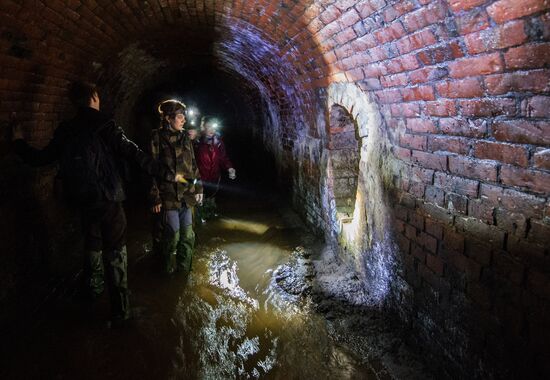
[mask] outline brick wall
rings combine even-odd
[[[151,1],[147,2],[75,1],[22,2],[7,0],[0,2],[0,119],[5,121],[12,110],[18,111],[32,144],[44,145],[68,109],[63,90],[69,81],[84,75],[103,84],[107,106],[117,105],[119,120],[130,123],[133,103],[162,70],[210,64],[244,81],[243,91],[254,86],[261,98],[248,100],[264,110],[265,129],[259,133],[276,158],[284,184],[292,189],[294,202],[313,226],[331,231],[326,192],[330,143],[328,115],[332,104],[342,104],[357,120],[362,142],[363,172],[367,174],[379,155],[382,159],[375,176],[364,175],[357,188],[366,206],[374,194],[383,194],[391,208],[386,213],[400,248],[394,296],[399,313],[412,325],[413,337],[452,375],[465,377],[503,375],[506,368],[547,372],[550,304],[550,261],[547,241],[550,236],[550,67],[550,3],[546,0],[471,0],[207,1]],[[347,84],[360,88],[342,102],[331,100],[330,87]],[[7,191],[11,184],[3,182],[2,194],[8,194],[1,209],[8,210],[23,195]],[[377,211],[359,225],[371,239],[379,239],[370,220],[384,211]],[[367,132],[381,128],[377,136],[387,149],[376,150]],[[6,255],[17,255],[14,247]]]

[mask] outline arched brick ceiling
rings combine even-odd
[[[309,30],[316,30],[315,18],[321,10],[310,1],[301,2],[291,1],[115,1],[3,1],[1,5],[3,30],[1,37],[3,82],[1,87],[9,91],[14,103],[12,108],[23,110],[22,118],[34,119],[32,126],[50,131],[61,117],[53,112],[62,110],[64,89],[69,81],[83,76],[99,82],[109,88],[110,98],[118,102],[127,100],[141,86],[151,82],[163,70],[209,64],[249,82],[281,109],[282,118],[291,114],[297,116],[293,124],[302,122],[314,97],[310,90],[328,77],[327,68],[317,42]],[[35,106],[28,106],[29,102],[22,102],[30,92]]]

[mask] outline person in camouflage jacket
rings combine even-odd
[[[183,177],[183,181],[175,183],[158,177],[152,177],[149,198],[151,209],[156,220],[154,224],[153,239],[153,250],[162,256],[166,273],[171,274],[180,268],[188,273],[191,269],[192,258],[195,241],[195,234],[192,227],[192,212],[195,205],[202,202],[203,192],[198,168],[195,159],[192,142],[183,128],[186,121],[185,113],[186,109],[184,104],[176,100],[168,100],[161,103],[158,108],[161,119],[161,127],[151,133],[151,152],[153,156],[172,170],[174,176]]]

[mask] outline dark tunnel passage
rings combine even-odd
[[[174,98],[180,99],[197,113],[195,122],[199,124],[202,116],[214,116],[220,121],[220,134],[224,141],[229,156],[244,177],[251,183],[273,189],[277,187],[277,174],[274,159],[274,153],[268,151],[263,142],[262,131],[266,115],[261,103],[253,103],[252,98],[260,99],[260,94],[249,85],[244,88],[240,81],[213,67],[202,67],[164,73],[151,88],[144,90],[137,100],[130,118],[130,128],[127,128],[129,136],[140,146],[146,147],[149,142],[151,130],[159,127],[159,118],[156,105],[162,100]]]
[[[424,379],[547,378],[550,373],[550,245],[550,12],[546,0],[360,0],[34,1],[1,0],[0,5],[0,333],[1,378],[311,378]],[[106,295],[93,305],[80,302],[76,292],[82,277],[82,241],[79,214],[59,197],[58,164],[32,168],[15,154],[12,138],[12,112],[23,128],[25,141],[36,148],[47,146],[60,122],[74,115],[66,90],[73,80],[89,80],[99,85],[102,111],[111,116],[142,149],[148,146],[152,129],[159,127],[158,102],[172,97],[220,120],[221,133],[238,177],[232,181],[224,171],[217,200],[219,217],[198,226],[194,268],[188,280],[161,277],[151,250],[150,214],[145,200],[147,176],[133,163],[125,163],[130,289],[136,319],[130,329],[107,329],[108,300]]]

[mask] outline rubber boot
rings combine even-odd
[[[94,300],[100,296],[104,291],[104,268],[102,251],[88,251],[86,254],[84,270],[85,281],[84,292],[87,298]]]
[[[130,318],[129,295],[127,280],[127,253],[126,246],[124,246],[118,250],[111,250],[106,252],[107,268],[107,275],[111,304],[111,311],[113,319],[113,323],[125,321]]]
[[[195,241],[195,234],[191,225],[182,228],[180,234],[180,238],[177,245],[177,264],[178,270],[182,270],[188,273],[191,271],[192,260]]]
[[[162,255],[164,262],[164,270],[166,274],[173,274],[176,269],[176,265],[177,245],[180,235],[180,231],[174,232],[176,233],[166,231],[163,237],[163,240],[161,245],[162,251]]]
[[[215,198],[211,197],[205,199],[202,206],[201,207],[201,216],[203,220],[209,220],[215,217],[216,213],[216,207]]]

